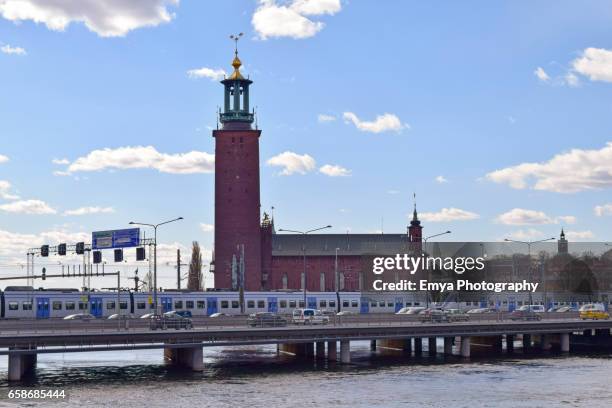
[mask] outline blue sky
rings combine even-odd
[[[83,1],[73,8],[68,1],[23,0],[0,0],[0,245],[0,273],[9,274],[16,263],[25,261],[24,247],[87,237],[92,230],[123,228],[131,220],[151,222],[182,216],[186,219],[159,231],[169,260],[174,249],[197,239],[210,253],[213,243],[213,141],[210,130],[215,126],[215,109],[222,103],[221,70],[229,71],[233,52],[229,34],[244,31],[239,53],[253,82],[251,101],[257,106],[261,135],[261,208],[275,207],[276,228],[307,229],[332,223],[334,232],[344,232],[405,231],[415,192],[427,235],[450,229],[452,240],[539,239],[557,235],[562,225],[574,240],[609,241],[612,222],[612,136],[612,8],[606,1],[418,1],[258,0],[206,1],[141,0],[128,7],[119,0]],[[161,277],[172,283],[172,270],[166,269]]]

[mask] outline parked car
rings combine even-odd
[[[405,310],[402,314],[406,314],[410,315],[414,314],[418,314],[427,308],[423,307],[416,307],[412,306],[414,307],[408,307],[404,308]],[[400,314],[399,311],[398,314]]]
[[[228,316],[227,314],[219,312],[217,312],[212,314],[208,317],[213,318],[218,318]]]
[[[344,310],[346,311],[341,311],[336,314],[338,316],[344,316],[353,315],[356,313],[352,311]]]
[[[178,314],[174,311],[170,311],[172,312],[167,312],[160,316],[152,316],[150,319],[150,330],[162,329],[163,330],[172,328],[177,330],[182,329],[193,329],[192,319],[184,317]]]
[[[419,314],[419,320],[423,323],[432,322],[430,323],[434,323],[449,322],[449,316],[441,309],[432,309],[430,310],[425,310]]]
[[[598,303],[596,304],[586,304],[582,306],[579,310],[580,318],[584,320],[589,319],[596,320],[605,319],[609,319],[610,317],[609,313],[604,308],[603,304]]]
[[[469,315],[464,312],[460,309],[446,309],[445,312],[447,316],[447,318],[449,322],[458,321],[469,321],[470,317]]]
[[[145,314],[141,316],[140,315],[140,319],[151,319],[155,317],[156,316],[155,313],[148,313],[146,314]]]
[[[282,327],[287,326],[287,319],[281,316],[271,312],[257,312],[259,313],[250,314],[247,319],[247,325],[251,327]]]
[[[80,313],[76,314],[72,314],[64,317],[63,320],[76,320],[87,321],[95,319],[95,318],[96,317],[91,314],[87,313]]]
[[[112,314],[106,319],[111,320],[123,319],[124,320],[129,318],[129,316],[125,314]]]
[[[312,309],[295,309],[292,314],[292,322],[295,324],[311,325],[318,324],[329,324],[329,317],[324,315],[320,310]]]
[[[542,317],[541,314],[543,311],[543,306],[540,305],[541,309],[533,307],[539,305],[524,305],[515,310],[511,314],[510,312],[509,318],[514,321],[519,320],[535,320],[539,321]],[[540,309],[540,312],[535,311]]]

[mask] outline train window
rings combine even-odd
[[[387,307],[392,307],[395,305],[391,302],[388,302],[387,305]]]
[[[128,305],[127,301],[120,301],[119,306],[120,304],[120,309],[125,310],[127,309]]]
[[[355,307],[354,308],[358,307],[358,302],[357,300],[353,300],[351,303],[351,307]]]
[[[138,301],[140,302],[137,302],[137,309],[145,309],[146,307],[146,302],[142,301]]]
[[[107,310],[111,310],[115,309],[115,303],[114,301],[110,301],[108,302],[107,303]]]
[[[32,302],[28,301],[24,302],[22,302],[22,309],[25,310],[32,310]]]
[[[79,304],[79,310],[87,310],[87,303],[85,302],[81,302],[77,303]]]
[[[349,307],[349,302],[348,300],[344,300],[342,304],[343,307]]]
[[[305,306],[305,304],[303,300],[300,300],[299,302],[299,306],[300,308],[304,308]]]
[[[371,307],[377,307],[378,306],[377,302],[371,302]]]
[[[201,300],[198,300],[197,303],[197,308],[200,309],[204,309],[205,307],[205,301]]]
[[[227,309],[229,305],[229,302],[226,300],[222,300],[221,303],[221,308],[223,309]]]
[[[257,303],[257,308],[265,308],[265,301],[263,300],[258,300]]]
[[[412,302],[406,302],[406,306],[412,306]]]
[[[69,301],[68,300],[65,304],[65,309],[68,310],[75,310],[75,302]]]
[[[251,309],[255,307],[255,302],[254,300],[251,300],[247,301],[247,308],[250,308]]]
[[[187,300],[186,302],[186,306],[184,306],[188,309],[193,309],[194,307],[194,301],[192,300]]]
[[[18,310],[19,308],[19,303],[17,302],[8,302],[9,310]]]
[[[289,308],[296,308],[296,301],[294,300],[290,300],[289,303]]]
[[[414,306],[420,306],[420,302],[414,302]]]
[[[175,301],[174,304],[175,309],[182,309],[183,307],[183,301],[181,300],[177,301]]]
[[[329,303],[329,307],[335,307],[336,305],[336,301],[334,300],[330,300]]]
[[[385,303],[384,301],[380,301],[379,303],[379,307],[385,307]]]
[[[285,300],[280,300],[279,302],[280,308],[286,308],[287,306],[287,301]]]
[[[319,303],[319,307],[322,308],[326,308],[327,306],[327,301],[325,300],[321,300]]]
[[[239,301],[233,300],[231,303],[232,308],[239,308]]]
[[[54,301],[52,304],[53,311],[54,310],[62,310],[62,302],[60,301]]]

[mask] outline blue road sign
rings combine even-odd
[[[140,245],[140,228],[133,228],[129,229],[116,230],[92,232],[92,249],[96,250],[131,247],[135,247]]]

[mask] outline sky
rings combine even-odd
[[[160,285],[175,286],[174,268],[177,247],[188,262],[191,241],[199,241],[208,260],[213,247],[214,213],[214,141],[211,134],[224,93],[219,81],[230,71],[234,45],[228,35],[245,32],[238,45],[244,73],[252,78],[251,103],[256,106],[259,128],[263,131],[260,143],[262,212],[274,210],[276,228],[301,230],[331,224],[333,233],[403,233],[411,215],[415,192],[425,237],[451,229],[445,240],[461,241],[534,240],[557,236],[563,227],[571,241],[610,241],[612,221],[612,8],[608,1],[489,1],[205,0],[83,0],[0,0],[0,276],[22,274],[26,248],[61,242],[90,241],[91,231],[124,228],[132,221],[154,223],[182,216],[184,220],[160,228]],[[126,251],[127,262],[113,266],[109,254],[104,255],[110,267],[130,276],[137,267],[142,275],[148,266],[135,263],[133,251]],[[76,258],[37,260],[37,269],[47,264],[49,274],[77,262]],[[48,281],[47,286],[68,286],[67,281]]]

